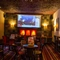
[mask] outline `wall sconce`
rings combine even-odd
[[[15,28],[14,27],[16,23],[16,21],[14,20],[10,20],[9,23],[11,28]]]
[[[45,28],[43,29],[46,30],[49,23],[48,22],[45,22],[41,25]]]
[[[58,28],[58,24],[55,19],[54,23],[53,28],[54,26],[54,31],[56,31],[59,27]]]
[[[55,24],[54,27],[56,30],[58,28],[58,24]]]
[[[44,20],[44,23],[43,21],[42,26],[47,27],[47,25],[50,23],[46,20]]]
[[[41,24],[45,27],[47,27],[48,24],[46,23]]]
[[[42,24],[44,28],[45,29],[46,29],[48,25],[48,23],[44,23]]]

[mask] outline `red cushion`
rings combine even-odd
[[[19,51],[18,54],[22,54],[21,55],[25,53],[21,51]]]

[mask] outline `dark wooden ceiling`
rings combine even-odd
[[[13,13],[33,13],[46,14],[52,14],[57,10],[60,8],[60,0],[0,0],[0,9],[4,11],[4,12]]]

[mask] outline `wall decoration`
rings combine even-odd
[[[25,30],[23,29],[24,30],[20,30],[20,35],[25,35]]]
[[[59,18],[57,18],[56,21],[56,31],[59,31]]]
[[[10,35],[10,34],[15,33],[17,33],[17,29],[16,24],[15,22],[14,29],[12,29],[9,22],[12,20],[16,22],[17,20],[17,15],[15,14],[10,13],[6,13],[5,15],[4,28],[4,36],[5,34],[8,38]]]
[[[26,30],[26,36],[30,36],[30,30]]]
[[[37,35],[36,34],[36,30],[32,30],[31,32],[31,36]]]

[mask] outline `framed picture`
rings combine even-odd
[[[56,23],[57,27],[56,25],[56,31],[59,31],[59,18],[56,19]]]
[[[30,46],[34,46],[34,37],[30,36],[32,37],[28,37],[28,45]]]

